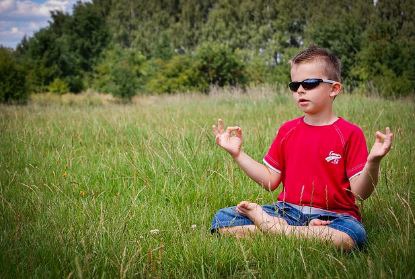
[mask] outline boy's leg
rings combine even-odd
[[[217,232],[221,234],[226,235],[238,237],[243,237],[251,235],[260,232],[253,222],[246,216],[242,215],[236,211],[236,207],[230,207],[226,208],[223,208],[217,211],[213,219],[211,229],[211,233]],[[276,207],[272,205],[264,205],[263,208],[264,212],[265,212],[271,216],[275,216],[276,212]]]
[[[218,228],[217,231],[222,235],[229,236],[233,236],[239,238],[250,236],[256,233],[261,232],[256,225],[253,224],[251,225],[234,226]],[[315,219],[310,221],[309,226],[324,226],[328,224],[328,223],[329,222],[321,220]],[[277,217],[274,218],[282,219],[278,221],[284,223],[288,225],[286,221],[284,219]],[[270,214],[264,213],[268,215]]]
[[[254,225],[244,225],[242,226],[223,227],[216,230],[222,235],[229,236],[233,236],[237,238],[241,238],[253,235],[254,234],[259,232],[258,228]]]
[[[263,211],[261,207],[254,203],[246,202],[241,202],[236,209],[239,213],[246,216],[262,231],[266,233],[273,233],[291,235],[312,239],[318,239],[327,241],[333,244],[337,247],[346,250],[352,250],[355,246],[355,241],[346,233],[323,224],[320,222],[313,222],[308,226],[291,226],[283,219],[275,216],[271,216]]]

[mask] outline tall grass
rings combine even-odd
[[[370,147],[376,130],[390,126],[396,135],[393,149],[382,163],[381,180],[373,196],[360,205],[369,240],[364,251],[343,253],[324,243],[277,236],[261,236],[241,240],[211,236],[209,232],[211,219],[217,209],[246,200],[267,203],[274,201],[279,191],[267,193],[243,175],[227,154],[215,146],[210,126],[220,117],[229,124],[242,126],[244,133],[244,150],[258,160],[262,159],[279,125],[300,114],[288,95],[281,90],[257,89],[246,92],[221,92],[209,95],[181,95],[138,98],[130,105],[109,103],[101,105],[71,105],[33,101],[27,106],[1,106],[0,113],[0,278],[21,277],[178,277],[274,277],[409,278],[415,275],[414,159],[415,113],[413,101],[395,101],[345,94],[335,100],[338,115],[359,124],[365,132]]]

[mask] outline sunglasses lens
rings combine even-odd
[[[290,90],[294,92],[296,92],[298,89],[301,83],[302,82],[290,82],[289,85]]]
[[[289,83],[289,87],[291,91],[295,92],[299,89],[300,85],[306,90],[310,90],[315,88],[324,80],[320,79],[307,79],[300,82],[291,82]]]
[[[305,90],[310,90],[315,88],[320,84],[321,80],[317,79],[306,79],[308,80],[304,80],[301,84]]]

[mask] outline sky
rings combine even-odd
[[[47,26],[50,19],[50,11],[59,10],[66,12],[71,13],[73,5],[78,1],[76,0],[0,0],[0,45],[7,47],[15,48],[25,35],[30,37],[37,31],[43,27]],[[82,0],[82,2],[90,2],[90,0]]]

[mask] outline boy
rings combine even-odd
[[[216,143],[228,152],[247,175],[267,190],[274,191],[282,181],[283,189],[276,204],[261,206],[244,200],[235,207],[221,209],[216,214],[212,223],[212,232],[239,237],[258,232],[292,235],[299,237],[320,239],[329,242],[342,249],[347,250],[362,246],[366,240],[366,233],[362,224],[359,210],[355,203],[355,198],[363,200],[369,197],[377,184],[381,159],[387,154],[391,147],[393,135],[388,127],[386,133],[376,132],[376,140],[369,154],[363,132],[359,127],[335,115],[332,108],[335,97],[340,93],[342,86],[340,82],[340,61],[327,50],[312,46],[298,54],[291,61],[291,81],[289,87],[292,92],[294,100],[304,116],[284,123],[278,131],[277,135],[263,160],[265,165],[258,163],[241,150],[242,140],[242,131],[240,127],[228,127],[225,131],[222,119],[212,128],[216,137]]]

